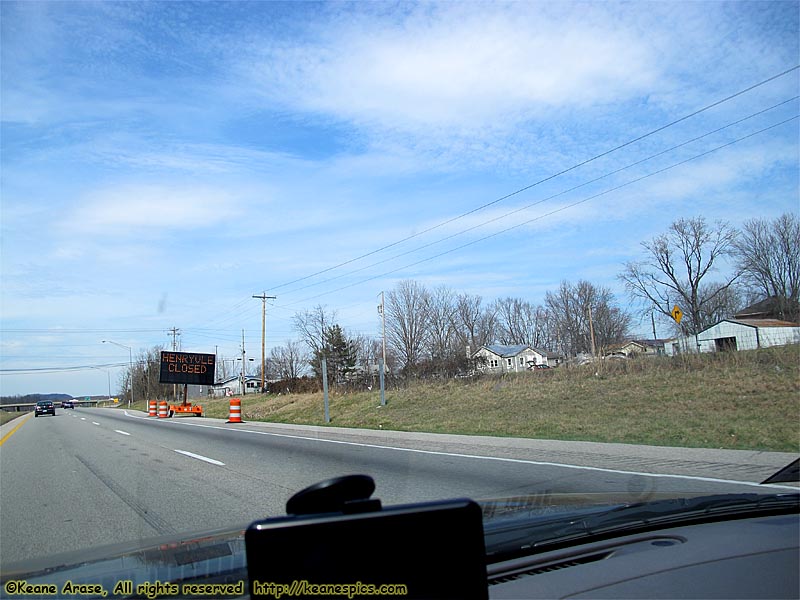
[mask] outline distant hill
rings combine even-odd
[[[54,393],[48,394],[30,394],[22,396],[8,396],[0,397],[0,405],[11,404],[34,403],[43,400],[49,400],[55,402],[59,402],[66,399],[72,399],[72,396],[68,394]]]

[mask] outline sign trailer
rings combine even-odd
[[[210,354],[169,351],[162,351],[161,354],[159,383],[184,384],[182,404],[169,406],[170,413],[179,413],[202,416],[202,406],[193,406],[187,399],[189,384],[196,385],[213,385],[214,381],[216,355]]]

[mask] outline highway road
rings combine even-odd
[[[131,542],[156,536],[194,532],[246,524],[258,518],[283,514],[287,498],[303,487],[331,477],[354,473],[370,474],[377,483],[376,495],[385,505],[464,496],[479,499],[593,491],[628,492],[634,497],[654,491],[754,491],[753,484],[790,460],[780,453],[704,454],[695,460],[676,449],[668,456],[643,446],[636,456],[621,445],[527,441],[427,434],[407,434],[251,423],[227,424],[222,420],[194,418],[154,419],[134,410],[82,408],[68,411],[58,408],[56,416],[16,418],[12,436],[6,424],[0,449],[0,507],[0,565],[113,543]],[[728,456],[738,457],[728,465],[735,478],[722,476]]]

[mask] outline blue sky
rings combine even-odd
[[[0,3],[2,31],[0,186],[2,210],[0,393],[66,392],[77,395],[105,393],[128,358],[127,350],[100,342],[106,338],[138,351],[169,342],[168,329],[178,327],[182,349],[236,356],[244,328],[249,356],[260,357],[261,301],[251,297],[264,292],[279,297],[267,306],[267,348],[294,338],[292,315],[319,304],[337,312],[340,324],[351,332],[378,336],[377,296],[406,278],[494,299],[513,295],[539,304],[562,281],[584,279],[613,288],[624,307],[630,304],[616,277],[624,263],[640,256],[639,243],[661,233],[676,218],[702,216],[739,226],[745,219],[798,211],[798,123],[795,119],[696,159],[698,155],[798,115],[797,70],[630,145],[459,219],[453,218],[542,180],[798,65],[799,2],[524,2],[508,3],[258,2],[5,2]],[[781,103],[775,108],[622,171],[609,173]],[[321,275],[290,283],[414,235],[411,239]],[[694,160],[603,195],[598,194],[688,159]],[[90,366],[72,371],[17,373],[11,370]]]

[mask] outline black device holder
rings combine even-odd
[[[370,498],[376,487],[371,476],[349,475],[317,483],[293,495],[286,505],[288,515],[255,522],[249,526],[245,536],[251,598],[302,597],[329,597],[372,598],[389,595],[406,598],[451,599],[486,599],[488,595],[481,509],[473,500],[461,499],[382,507],[380,500]]]
[[[350,514],[380,510],[382,508],[380,500],[369,498],[375,490],[375,484],[373,479],[366,475],[349,475],[323,481],[308,487],[295,494],[287,501],[286,512],[290,515],[304,515],[340,512],[344,514]]]

